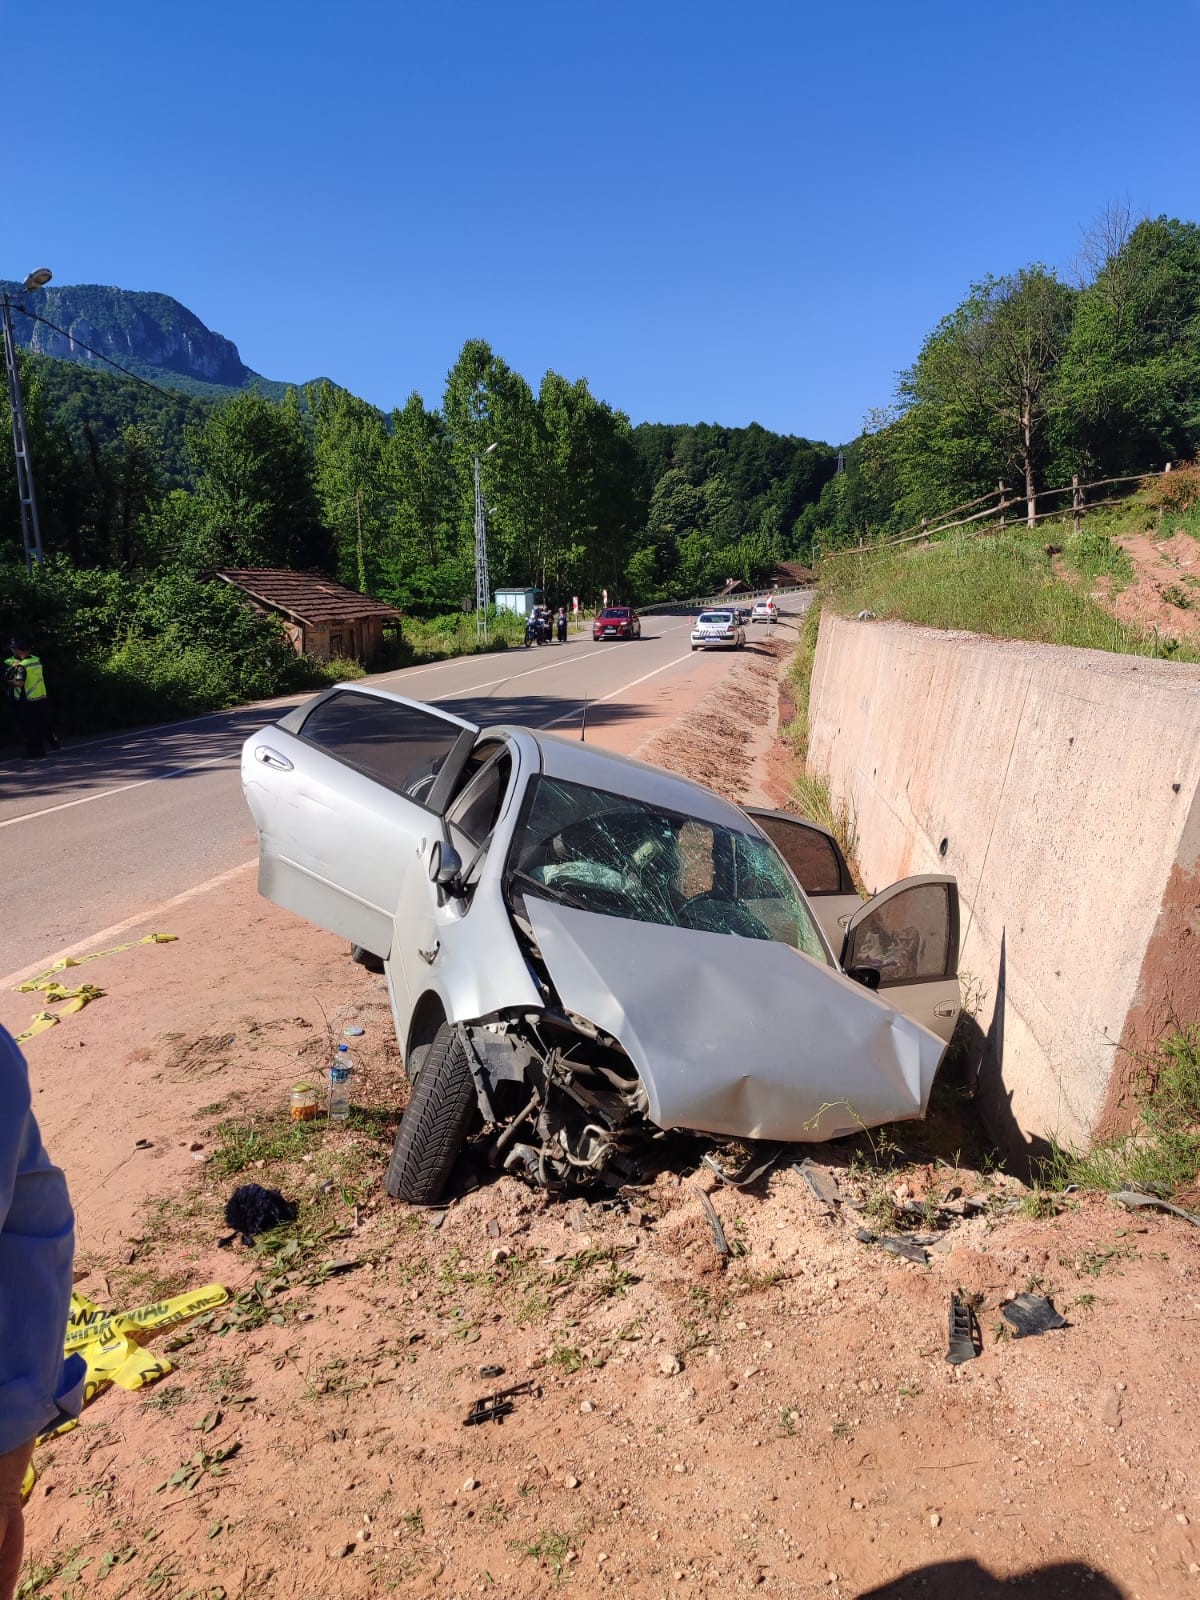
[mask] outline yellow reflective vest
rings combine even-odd
[[[39,701],[45,699],[47,694],[44,676],[44,670],[39,658],[35,656],[27,656],[23,659],[11,657],[5,660],[5,678],[11,696],[14,700]]]

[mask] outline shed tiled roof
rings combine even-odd
[[[804,584],[814,581],[812,569],[799,563],[781,561],[776,563],[776,581]]]
[[[239,588],[254,600],[305,624],[341,623],[368,617],[378,617],[384,620],[398,620],[403,614],[394,607],[315,573],[297,572],[286,569],[216,569],[215,576]]]

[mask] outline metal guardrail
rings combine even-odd
[[[676,614],[708,608],[726,607],[751,603],[758,599],[812,592],[815,586],[798,584],[779,588],[767,587],[752,591],[740,591],[733,595],[719,594],[658,603],[649,606],[636,608],[640,615],[656,614]]]

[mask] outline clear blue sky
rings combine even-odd
[[[7,198],[0,277],[49,264],[58,283],[96,282],[171,293],[238,345],[247,364],[274,379],[326,375],[385,408],[417,389],[434,405],[463,339],[480,336],[535,386],[551,366],[639,420],[747,422],[837,442],[852,437],[939,320],[980,276],[1040,260],[1068,272],[1085,226],[1110,202],[1200,220],[1197,0],[1129,0],[812,4],[799,0],[420,0],[109,0],[66,0],[40,9],[3,0]]]

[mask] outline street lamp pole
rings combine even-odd
[[[33,572],[35,563],[42,566],[42,525],[37,518],[37,497],[34,493],[34,469],[29,457],[29,432],[26,428],[26,407],[21,399],[21,375],[16,364],[16,341],[13,337],[13,307],[7,293],[0,295],[0,320],[3,324],[3,341],[5,345],[5,372],[8,377],[8,409],[13,419],[13,453],[16,458],[16,492],[21,503],[21,541],[26,551],[26,571]],[[28,290],[38,290],[51,281],[50,267],[38,267],[37,272],[30,272],[23,285]]]
[[[29,446],[11,316],[11,301],[6,291],[0,297],[0,311],[11,419],[25,563],[28,572],[43,562],[43,551]],[[29,291],[43,287],[53,276],[48,268],[40,268],[28,275],[22,286]]]
[[[475,557],[477,640],[482,643],[488,642],[488,610],[491,600],[486,535],[486,512],[481,489],[481,458],[495,450],[498,445],[494,442],[481,453],[477,451],[473,454],[475,524]]]

